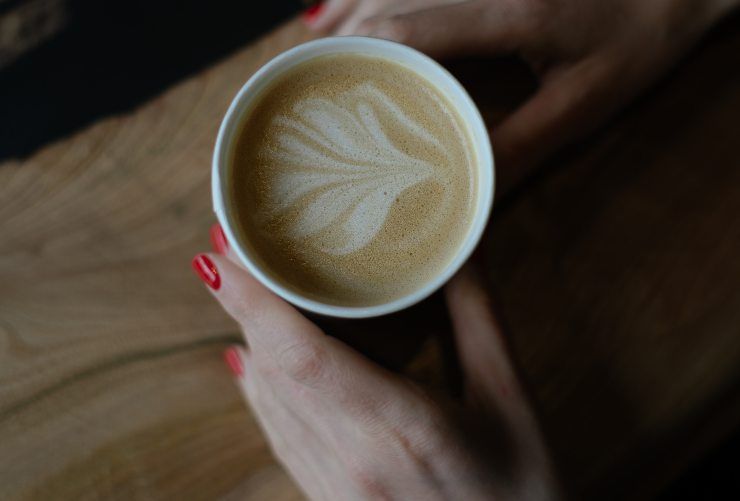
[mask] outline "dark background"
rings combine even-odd
[[[82,0],[0,0],[0,159],[27,157],[44,144],[68,135],[102,117],[128,111],[182,79],[212,64],[300,11],[302,7],[300,0],[277,0],[263,2],[211,0],[98,1]],[[735,471],[740,461],[740,429],[734,436],[693,466],[660,497],[661,501],[740,499],[740,480]]]
[[[299,0],[274,0],[269,2],[210,0],[102,0],[0,0],[0,154],[0,158],[27,156],[44,143],[69,134],[103,116],[125,112],[187,76],[204,68],[252,40],[300,10],[302,6]]]

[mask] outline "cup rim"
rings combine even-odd
[[[440,78],[456,91],[456,96],[445,95],[464,118],[464,122],[468,125],[478,159],[478,179],[490,177],[489,189],[479,188],[476,210],[468,232],[455,255],[440,273],[417,289],[403,296],[381,304],[366,306],[346,306],[330,304],[306,297],[284,286],[271,278],[250,258],[240,244],[230,246],[250,273],[271,291],[299,308],[323,315],[344,318],[366,318],[380,316],[400,311],[424,300],[443,286],[466,262],[479,242],[490,216],[495,188],[495,167],[493,154],[486,126],[476,105],[465,89],[451,73],[430,57],[408,46],[387,40],[357,36],[319,38],[296,46],[278,55],[269,61],[250,77],[233,98],[219,128],[212,161],[212,195],[214,212],[230,243],[238,243],[226,206],[221,177],[226,173],[231,144],[241,113],[249,102],[251,91],[260,84],[267,85],[272,79],[264,80],[275,68],[312,51],[319,49],[336,48],[332,53],[358,53],[345,46],[362,46],[400,53],[439,74]],[[410,67],[444,93],[438,84],[427,75]],[[394,61],[380,52],[376,55]]]

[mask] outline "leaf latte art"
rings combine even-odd
[[[423,160],[411,156],[398,149],[386,135],[375,110],[380,109],[395,122],[392,127],[405,129],[408,135],[432,148],[441,148],[440,141],[400,110],[385,94],[370,83],[365,83],[340,96],[333,102],[323,98],[309,98],[295,103],[292,115],[276,116],[272,124],[276,129],[277,148],[265,151],[265,155],[281,166],[270,183],[269,207],[276,212],[266,217],[282,215],[304,202],[288,231],[291,238],[298,239],[319,234],[329,228],[333,230],[328,238],[318,239],[317,244],[325,252],[342,255],[357,251],[369,243],[382,227],[397,197],[408,188],[435,177],[434,166]]]
[[[301,65],[264,93],[265,97],[248,114],[235,151],[234,172],[235,195],[244,237],[267,267],[291,286],[325,299],[332,294],[337,302],[378,301],[414,285],[410,282],[424,280],[447,262],[467,230],[473,201],[472,158],[466,133],[456,113],[435,88],[409,70],[384,60],[360,56],[327,56]]]

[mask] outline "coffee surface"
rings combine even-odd
[[[475,156],[466,127],[455,109],[431,83],[413,71],[389,60],[361,55],[336,55],[319,57],[289,70],[262,92],[242,122],[231,164],[231,188],[240,239],[255,260],[283,285],[312,298],[338,305],[368,305],[385,303],[421,287],[450,262],[468,232],[475,205]]]

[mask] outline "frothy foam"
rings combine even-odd
[[[376,296],[375,302],[425,279],[448,261],[469,225],[473,182],[470,143],[458,116],[437,90],[409,70],[384,60],[362,56],[329,56],[303,64],[269,90],[248,117],[237,148],[234,171],[236,197],[245,237],[267,265],[293,286],[326,299],[327,294],[342,295],[334,299],[347,302],[347,295]]]
[[[341,255],[352,253],[369,244],[381,229],[397,197],[409,187],[435,177],[434,166],[423,160],[408,155],[395,146],[384,132],[375,109],[382,109],[395,122],[391,127],[404,129],[417,140],[429,142],[433,146],[441,148],[440,141],[397,106],[386,94],[369,82],[342,93],[332,101],[322,98],[307,98],[294,103],[292,115],[278,115],[271,121],[278,148],[265,148],[264,155],[282,166],[272,179],[266,205],[272,210],[263,217],[270,218],[283,216],[305,201],[288,229],[288,235],[295,240],[315,236],[330,226],[335,227],[342,238],[317,237],[316,245],[325,252]]]

